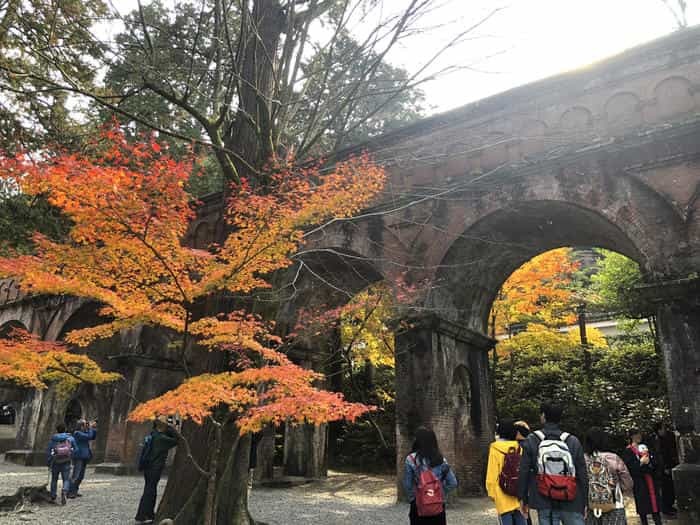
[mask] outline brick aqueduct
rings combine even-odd
[[[427,314],[413,318],[412,329],[396,334],[397,372],[397,442],[399,459],[408,451],[416,424],[434,427],[446,454],[455,465],[465,493],[481,492],[485,450],[493,435],[494,412],[487,370],[487,352],[494,343],[487,335],[487,315],[499,285],[521,264],[543,251],[562,246],[600,246],[620,252],[639,262],[649,284],[640,291],[654,306],[660,343],[665,359],[673,417],[679,431],[683,462],[675,474],[686,523],[700,523],[700,142],[700,27],[678,32],[589,67],[527,85],[419,122],[361,145],[387,166],[391,177],[383,204],[352,220],[336,222],[314,232],[300,257],[304,266],[296,274],[297,295],[280,309],[279,321],[291,323],[297,309],[315,300],[338,305],[371,283],[402,276],[431,283],[423,305]],[[16,448],[40,452],[55,422],[78,411],[101,419],[96,460],[131,465],[143,427],[124,422],[132,401],[106,388],[80,388],[71,400],[61,399],[53,391],[29,392],[3,388],[0,397],[17,402],[19,423]],[[170,389],[182,379],[182,372],[168,354],[166,336],[146,327],[124,333],[90,350],[105,367],[121,371],[134,397],[144,399]],[[95,322],[95,305],[68,298],[24,296],[14,283],[0,283],[0,325],[19,324],[47,339],[60,339],[68,330]],[[316,476],[325,470],[325,429],[305,428],[286,432],[285,465],[287,473]],[[218,198],[204,201],[187,241],[201,247],[220,225]],[[323,343],[310,343],[295,356],[310,367],[323,360]]]

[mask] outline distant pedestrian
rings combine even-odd
[[[74,498],[82,495],[78,493],[81,482],[83,481],[88,463],[92,458],[92,451],[90,445],[90,441],[95,440],[97,433],[97,425],[96,421],[88,422],[84,419],[80,419],[77,424],[77,430],[73,432],[73,437],[77,445],[77,449],[74,454],[73,463],[73,467],[70,484],[70,490],[67,496],[69,498]]]
[[[448,492],[457,487],[457,480],[452,470],[440,451],[435,433],[428,429],[422,427],[417,429],[415,438],[414,451],[406,457],[403,484],[410,503],[409,521],[411,525],[446,525],[445,499]]]
[[[642,525],[648,525],[648,515],[651,514],[655,525],[660,525],[662,522],[661,517],[660,496],[657,483],[654,478],[657,470],[656,458],[646,445],[642,443],[641,431],[632,428],[629,432],[629,444],[623,454],[623,459],[634,481],[634,494],[636,509]]]
[[[65,505],[67,495],[70,490],[70,483],[71,461],[77,448],[74,438],[66,432],[66,425],[60,422],[56,427],[56,433],[51,436],[47,449],[47,464],[51,472],[50,491],[51,502],[55,504],[57,497],[57,488],[58,478],[60,474],[62,480],[61,505]]]
[[[676,439],[676,437],[672,429],[668,428],[665,422],[660,422],[655,425],[655,431],[652,446],[652,451],[656,453],[658,464],[658,472],[660,480],[661,498],[661,509],[663,514],[669,518],[673,518],[677,515],[677,511],[675,507],[675,490],[672,475],[672,469],[679,464],[679,460]]]
[[[588,485],[587,470],[582,445],[576,437],[560,430],[559,425],[564,411],[560,406],[544,402],[541,407],[541,415],[542,429],[531,433],[522,445],[523,451],[520,467],[518,487],[518,498],[521,504],[521,513],[527,517],[530,508],[537,509],[539,525],[583,525],[585,508],[588,497]]]
[[[155,518],[155,508],[157,497],[157,487],[165,467],[168,451],[177,445],[177,436],[172,426],[161,420],[155,420],[151,433],[144,439],[144,448],[138,467],[143,471],[145,484],[143,494],[141,498],[135,519],[139,523],[152,522]]]
[[[590,428],[584,440],[584,446],[586,462],[588,471],[589,491],[588,511],[586,518],[586,525],[627,525],[623,493],[631,493],[633,482],[629,472],[623,460],[615,453],[608,451],[606,434],[600,428]]]
[[[497,433],[499,438],[491,444],[489,450],[487,471],[485,484],[488,496],[494,501],[501,525],[527,525],[526,517],[521,514],[519,502],[517,496],[517,487],[521,454],[520,446],[516,438],[517,431],[512,419],[504,419],[499,423]]]

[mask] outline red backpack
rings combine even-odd
[[[423,517],[427,517],[436,516],[442,513],[444,509],[445,499],[441,480],[436,476],[431,469],[421,461],[420,466],[414,454],[411,457],[417,472],[417,485],[415,493],[415,498],[418,516]]]
[[[520,447],[510,447],[505,455],[504,461],[498,480],[499,485],[505,494],[512,496],[518,496],[518,484],[521,456]]]

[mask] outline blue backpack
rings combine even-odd
[[[144,439],[140,447],[140,451],[138,457],[138,462],[137,467],[139,471],[143,471],[147,465],[147,459],[151,451],[153,438],[151,434],[148,434]]]

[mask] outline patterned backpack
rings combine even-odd
[[[589,509],[591,509],[596,517],[600,517],[601,514],[615,510],[616,506],[615,498],[616,486],[616,481],[605,457],[595,452],[592,456],[586,456],[586,460],[589,484]]]

